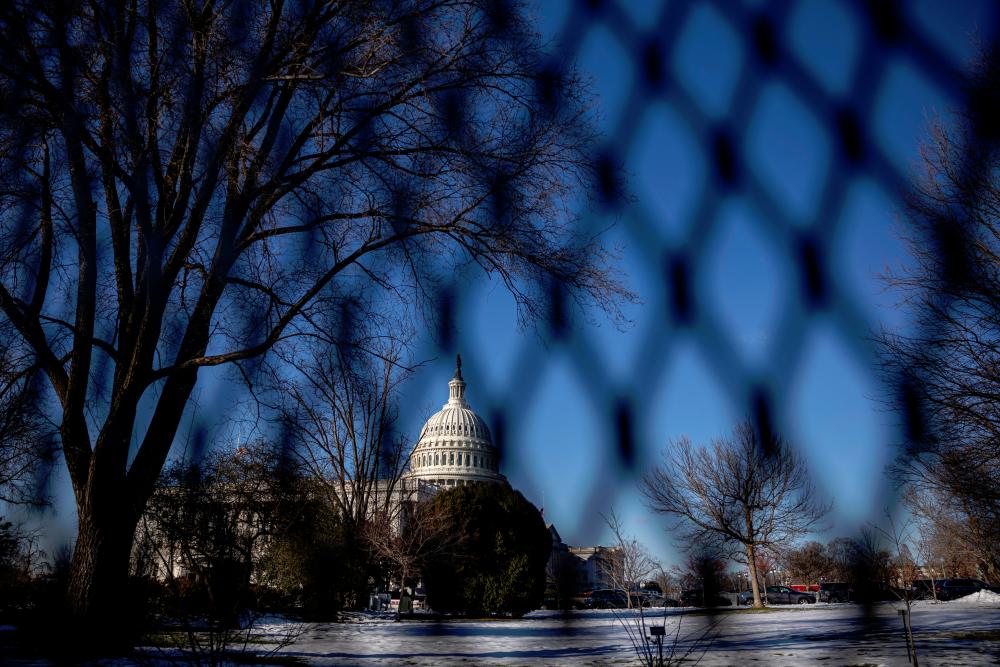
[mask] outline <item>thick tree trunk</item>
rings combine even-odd
[[[73,480],[78,512],[78,531],[65,598],[73,633],[82,650],[99,653],[128,648],[133,635],[145,620],[142,611],[144,600],[134,595],[129,586],[130,558],[136,527],[161,471],[186,403],[196,379],[196,371],[168,378],[153,416],[153,420],[131,466],[126,465],[138,395],[127,394],[115,400],[111,411],[118,419],[109,419],[92,452],[89,447],[75,459],[67,458],[67,467]],[[77,433],[69,424],[62,432],[63,443],[78,442]]]
[[[93,499],[81,508],[78,526],[78,534],[70,570],[66,597],[73,633],[86,650],[104,651],[109,649],[128,648],[132,634],[142,619],[135,606],[137,601],[129,593],[129,563],[136,522],[126,508],[115,507],[116,501],[120,505],[124,490],[117,491],[100,489],[91,493],[103,497]]]
[[[747,543],[745,547],[748,565],[751,589],[753,596],[753,607],[758,608],[763,607],[757,573],[757,568],[755,558],[755,546],[751,543]]]

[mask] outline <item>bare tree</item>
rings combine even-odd
[[[977,577],[981,568],[984,577],[992,581],[1000,579],[999,563],[981,557],[993,551],[988,543],[983,543],[984,539],[991,539],[968,525],[969,517],[962,510],[959,499],[953,494],[932,488],[912,487],[904,497],[919,530],[918,549],[933,578],[964,577]]]
[[[15,525],[0,515],[0,613],[6,618],[16,618],[18,612],[30,607],[33,598],[37,598],[38,578],[48,571],[47,555],[40,545],[40,530],[26,530],[23,526]]]
[[[903,606],[901,614],[904,628],[904,634],[909,662],[916,667],[919,663],[912,631],[912,605],[917,593],[913,585],[921,576],[920,569],[913,557],[909,547],[914,540],[912,519],[908,519],[898,524],[886,510],[887,528],[872,524],[863,533],[864,551],[886,556],[879,559],[887,562],[886,567],[892,579],[890,589]],[[888,542],[889,548],[885,548],[880,544],[884,540]]]
[[[244,446],[212,451],[200,465],[178,460],[164,470],[139,525],[132,563],[142,574],[162,581],[170,594],[160,601],[181,632],[168,632],[163,637],[173,648],[181,650],[184,662],[211,667],[258,659],[291,643],[302,631],[298,626],[263,637],[259,624],[263,614],[259,591],[273,592],[274,581],[265,565],[268,544],[285,532],[296,514],[317,509],[307,501],[308,490],[290,477],[278,455],[268,443],[257,441]]]
[[[920,486],[964,516],[962,521],[983,566],[1000,575],[1000,298],[1000,147],[996,132],[983,125],[997,122],[993,112],[952,118],[954,130],[938,119],[931,128],[931,138],[922,151],[924,175],[915,185],[901,223],[912,261],[905,267],[884,276],[887,285],[902,294],[902,305],[913,317],[905,333],[884,329],[879,336],[885,373],[899,390],[894,406],[901,411],[906,425],[904,446],[892,473],[906,487]],[[995,56],[986,56],[971,77],[972,99],[990,101],[995,112],[996,92],[1000,87],[1000,68]]]
[[[601,515],[613,535],[614,545],[604,556],[600,563],[603,575],[610,583],[612,589],[623,592],[628,609],[633,606],[634,592],[644,583],[652,579],[661,571],[662,567],[642,544],[631,535],[626,534],[620,518],[612,508],[608,515]]]
[[[653,580],[656,582],[664,596],[675,600],[679,599],[681,592],[681,585],[678,575],[676,566],[669,570],[663,569],[657,572]]]
[[[854,564],[857,559],[857,544],[853,539],[843,537],[833,539],[827,543],[825,550],[830,569],[830,575],[833,581],[844,582],[853,582]]]
[[[770,436],[766,443],[751,423],[742,421],[731,436],[715,440],[704,448],[696,448],[685,438],[673,443],[664,454],[664,462],[642,477],[641,490],[651,510],[672,516],[694,544],[717,544],[742,558],[748,566],[755,607],[762,607],[756,562],[758,550],[785,543],[809,531],[829,511],[829,506],[818,500],[804,462],[779,436]]]
[[[341,521],[359,534],[368,522],[388,520],[392,524],[399,524],[398,513],[405,491],[399,486],[408,461],[408,448],[394,430],[397,417],[396,392],[411,371],[402,362],[402,342],[391,338],[371,354],[352,345],[312,348],[307,359],[293,357],[286,360],[300,372],[280,382],[278,394],[286,399],[279,407],[281,425],[289,440],[291,453],[304,471],[325,493],[327,502],[338,511]]]
[[[405,310],[433,297],[441,276],[469,263],[499,277],[516,298],[524,321],[546,312],[547,296],[556,291],[583,305],[598,303],[617,318],[619,300],[631,297],[608,271],[608,254],[594,238],[577,238],[569,205],[578,190],[594,181],[587,103],[572,72],[548,67],[534,32],[515,4],[473,0],[208,2],[166,1],[41,3],[18,0],[0,6],[0,230],[0,311],[32,352],[52,391],[61,448],[77,504],[78,530],[68,595],[79,627],[112,627],[121,612],[133,532],[163,467],[202,368],[235,363],[252,379],[253,364],[277,345],[314,333],[317,313],[346,311],[344,327],[378,309]],[[113,634],[83,630],[90,641]]]
[[[818,583],[821,578],[828,578],[830,573],[830,562],[824,545],[814,541],[810,541],[797,548],[786,549],[782,554],[786,572],[793,579],[808,584]]]
[[[882,530],[872,524],[862,528],[858,537],[854,542],[852,570],[851,580],[861,589],[859,597],[865,601],[877,601],[893,584],[896,577],[892,554],[886,547]]]
[[[39,386],[40,374],[29,350],[18,344],[9,327],[0,322],[0,501],[10,504],[43,505],[46,501],[42,482],[48,473],[54,452],[51,424],[45,420],[41,405],[42,393]]]
[[[205,588],[214,616],[224,623],[239,615],[240,589],[247,587],[253,578],[268,539],[282,528],[276,525],[280,504],[291,498],[279,460],[268,443],[256,442],[249,446],[213,451],[203,462],[176,461],[165,469],[143,517],[141,538],[155,562],[157,577],[163,577],[172,585],[176,577],[192,577]]]
[[[688,600],[702,606],[713,607],[718,606],[724,586],[729,558],[710,545],[690,545],[682,567],[676,565],[673,569],[675,578],[688,593]],[[758,564],[762,558],[762,554],[758,554]]]
[[[616,618],[629,640],[640,664],[652,667],[681,664],[691,661],[697,663],[718,635],[716,622],[710,622],[698,632],[692,632],[682,638],[681,631],[682,618],[678,616],[668,634],[666,605],[658,618],[653,614],[647,615],[642,600],[638,599],[637,613],[631,614],[612,610]],[[612,508],[608,515],[601,515],[614,536],[614,545],[606,554],[600,565],[612,588],[622,592],[627,602],[627,608],[632,609],[635,589],[642,583],[657,578],[666,583],[669,578],[661,564],[657,562],[643,545],[626,533],[620,518]],[[687,643],[686,649],[682,650],[682,643]],[[663,649],[666,642],[666,655]]]
[[[432,504],[426,501],[409,501],[402,504],[403,511],[402,516],[397,517],[387,513],[380,514],[366,524],[364,530],[364,538],[375,555],[390,564],[401,585],[405,586],[419,575],[420,565],[439,554],[447,553],[457,545],[458,536],[454,531],[454,526],[445,513],[436,510]]]

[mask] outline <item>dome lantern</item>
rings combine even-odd
[[[456,358],[456,370],[452,379],[449,383],[449,404],[467,405],[465,399],[465,392],[466,384],[463,379],[461,371],[461,367],[462,363],[460,353]]]

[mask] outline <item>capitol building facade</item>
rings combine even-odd
[[[480,483],[506,482],[506,478],[499,471],[499,457],[485,421],[471,409],[465,397],[466,387],[461,371],[461,357],[457,356],[455,376],[449,381],[449,398],[439,411],[429,418],[422,429],[417,443],[410,457],[408,469],[404,476],[404,487],[420,486],[424,483],[444,488]]]

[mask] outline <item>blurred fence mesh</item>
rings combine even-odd
[[[960,110],[968,54],[984,48],[970,24],[967,41],[958,45],[925,4],[883,2],[664,3],[594,0],[538,7],[539,20],[554,29],[553,59],[575,62],[597,81],[605,137],[596,160],[612,168],[623,164],[628,177],[628,202],[589,214],[580,233],[595,233],[617,219],[614,236],[628,247],[623,267],[639,284],[643,306],[631,312],[636,321],[625,373],[615,372],[619,353],[605,329],[582,325],[567,327],[557,298],[543,345],[529,335],[519,338],[505,382],[487,382],[484,356],[499,354],[474,326],[460,326],[472,317],[483,293],[459,277],[446,292],[444,333],[435,344],[441,359],[468,350],[465,369],[474,407],[490,418],[508,476],[521,479],[532,497],[545,497],[537,468],[551,462],[530,452],[555,445],[569,458],[585,456],[590,488],[575,489],[577,517],[585,524],[635,486],[631,482],[649,461],[648,421],[657,409],[650,396],[672,369],[672,355],[680,345],[693,345],[737,414],[784,426],[795,407],[791,381],[809,360],[808,341],[815,324],[830,330],[881,392],[870,336],[880,314],[850,280],[851,252],[879,242],[879,231],[856,227],[866,220],[853,206],[858,187],[881,193],[887,207],[867,213],[888,218],[899,211],[916,164],[918,135],[926,131],[930,114],[912,103],[922,95],[947,103],[929,113]],[[588,409],[598,429],[599,456],[566,442],[511,444],[518,423],[537,409],[543,375],[561,359],[566,360],[585,404],[545,418],[555,421]],[[741,286],[718,281],[719,266],[744,253],[754,254],[764,278],[753,303],[719,304],[740,294]],[[770,330],[767,345],[747,344],[740,315],[764,319]],[[989,28],[993,9],[984,3],[980,20]],[[561,482],[578,485],[569,474]]]

